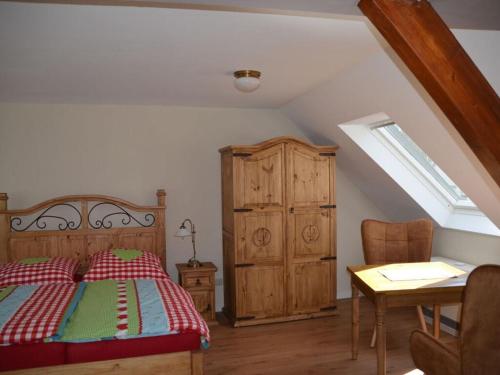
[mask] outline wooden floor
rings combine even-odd
[[[334,317],[241,328],[232,328],[227,325],[217,325],[211,327],[212,346],[205,353],[205,375],[224,374],[252,375],[263,374],[332,374],[367,375],[376,373],[376,357],[375,350],[368,347],[374,323],[374,311],[371,302],[361,299],[361,309],[360,349],[358,360],[351,360],[351,319],[350,300],[339,301],[339,315]],[[410,355],[408,342],[410,333],[419,326],[415,308],[390,309],[386,315],[387,329],[387,374],[406,374],[415,369]],[[451,342],[455,340],[452,336],[442,332],[442,341]],[[421,372],[412,372],[413,375]]]

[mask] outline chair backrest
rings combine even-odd
[[[365,262],[367,264],[402,263],[407,262],[422,262],[429,261],[431,256],[432,250],[433,227],[431,219],[420,219],[414,221],[403,223],[391,223],[374,220],[364,220],[361,225],[362,239]]]
[[[460,341],[460,349],[462,360],[462,375],[500,374],[500,265],[485,265],[477,268],[469,275],[465,289],[462,310]]]

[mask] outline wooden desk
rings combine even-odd
[[[467,272],[457,269],[441,262],[426,262],[424,263],[410,263],[383,265],[368,265],[348,266],[347,270],[351,273],[352,297],[352,359],[357,359],[358,353],[359,331],[359,290],[375,304],[377,340],[376,346],[377,354],[377,375],[386,375],[386,345],[385,312],[387,308],[394,307],[425,305],[434,305],[434,320],[433,324],[435,333],[439,333],[440,315],[440,310],[437,306],[444,304],[460,303],[468,274]],[[405,267],[413,268],[418,267],[424,270],[438,267],[454,273],[457,277],[445,279],[399,281],[391,281],[377,271],[382,269],[393,268],[403,268]]]

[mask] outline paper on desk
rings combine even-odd
[[[392,281],[403,281],[418,280],[439,279],[443,279],[457,277],[456,274],[446,270],[438,268],[428,269],[430,268],[415,268],[411,269],[405,268],[407,269],[384,269],[377,271],[388,279]]]

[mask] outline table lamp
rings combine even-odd
[[[184,220],[174,236],[183,238],[191,236],[192,240],[193,252],[193,257],[188,260],[188,266],[194,268],[201,267],[202,265],[196,258],[195,236],[196,230],[195,232],[195,227],[191,220],[189,218]],[[191,225],[189,230],[186,228],[186,224],[187,224]]]

